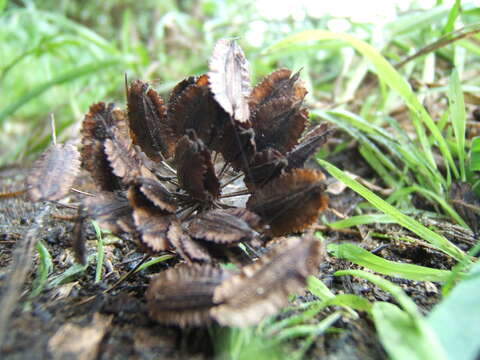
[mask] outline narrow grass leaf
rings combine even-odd
[[[428,322],[436,333],[450,360],[472,360],[477,359],[480,352],[480,339],[478,335],[480,332],[480,308],[478,305],[478,298],[480,286],[480,263],[477,263],[463,280],[451,291],[447,297],[434,308],[427,318]]]
[[[167,254],[157,257],[156,257],[146,262],[140,266],[139,267],[135,272],[139,272],[148,268],[149,267],[161,262],[171,259],[175,256],[171,254]]]
[[[96,61],[76,68],[58,75],[51,80],[38,85],[34,87],[27,93],[3,109],[0,113],[0,124],[2,124],[6,119],[17,111],[21,107],[56,85],[73,81],[79,78],[122,63],[122,60],[116,59],[118,60]]]
[[[36,244],[36,248],[39,258],[39,262],[37,270],[36,277],[32,286],[32,290],[29,297],[31,299],[39,295],[42,291],[47,283],[47,279],[53,268],[53,264],[51,255],[43,242],[44,241],[39,240]]]
[[[274,52],[293,44],[311,41],[338,40],[344,41],[353,47],[369,60],[375,68],[379,78],[400,95],[403,99],[411,111],[413,118],[418,117],[427,127],[434,137],[446,162],[452,168],[454,175],[458,174],[454,161],[445,140],[430,116],[411,89],[409,85],[387,60],[375,49],[370,45],[348,34],[342,33],[335,33],[323,30],[308,30],[287,37],[267,48],[264,52]],[[424,142],[422,142],[423,149],[428,160],[432,167],[436,168],[436,164],[433,157],[432,149]],[[419,126],[415,128],[420,139],[426,138],[425,129]]]
[[[356,264],[367,268],[381,274],[396,277],[418,281],[444,282],[448,280],[451,274],[451,271],[435,269],[411,264],[401,263],[390,261],[373,254],[368,251],[353,244],[330,244],[327,249],[332,252],[334,256],[341,259],[345,259]]]
[[[454,131],[457,146],[457,150],[460,168],[461,181],[466,181],[465,166],[465,138],[466,122],[465,103],[458,72],[455,68],[450,77],[448,94],[449,102],[449,107],[452,124]]]
[[[416,319],[400,309],[396,305],[385,302],[377,302],[373,304],[372,313],[373,319],[381,342],[391,359],[396,360],[402,360],[406,359],[413,360],[429,360],[433,359],[440,360],[447,359],[443,350],[439,344],[435,336],[424,326],[418,324],[425,321],[420,318]]]
[[[383,224],[396,223],[389,215],[383,214],[367,214],[361,215],[353,216],[349,218],[340,220],[332,223],[327,224],[330,228],[334,230],[338,230],[352,227],[361,225],[376,224]]]
[[[473,172],[474,171],[480,171],[480,137],[475,137],[472,141],[470,151],[470,153],[469,170]]]
[[[101,282],[102,278],[103,265],[104,261],[104,244],[103,239],[102,232],[97,222],[92,220],[92,224],[95,230],[96,235],[97,239],[96,263],[95,276],[95,283],[97,283]]]
[[[443,36],[453,31],[454,29],[455,22],[460,13],[461,0],[455,0],[455,2],[450,11],[448,15],[447,23],[446,23],[444,28],[442,32]]]
[[[379,210],[388,215],[398,223],[422,238],[438,249],[458,260],[462,260],[465,256],[464,252],[450,242],[444,237],[427,228],[413,218],[405,215],[397,209],[383,200],[368,189],[351,178],[338,168],[324,160],[317,159],[320,165],[324,167],[330,174],[367,200],[371,204]]]

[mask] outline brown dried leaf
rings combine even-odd
[[[186,135],[181,138],[177,145],[175,153],[175,162],[177,165],[177,176],[180,186],[196,199],[201,201],[210,199],[214,199],[218,197],[220,193],[220,184],[215,174],[215,170],[211,158],[210,153],[201,140],[197,138],[194,130],[189,130]]]
[[[128,196],[129,202],[133,209],[133,217],[136,228],[141,235],[141,243],[149,250],[154,253],[171,249],[167,234],[171,225],[175,220],[175,216],[158,208],[136,187],[131,187],[128,192]]]
[[[273,179],[279,176],[288,163],[284,155],[272,148],[268,148],[258,153],[257,152],[245,176],[245,183],[249,189],[254,190],[258,187],[261,187]]]
[[[199,138],[208,146],[213,140],[215,134],[216,122],[220,110],[218,105],[213,98],[207,84],[203,85],[197,85],[207,83],[205,74],[197,80],[197,83],[189,85],[178,95],[169,108],[168,115],[168,123],[173,132],[176,141],[186,134],[189,129],[194,130]]]
[[[475,193],[474,193],[470,184],[465,182],[452,182],[449,192],[449,201],[457,212],[472,230],[476,234],[479,228],[480,201]]]
[[[270,225],[274,235],[281,235],[301,231],[316,221],[319,213],[326,209],[328,204],[328,198],[324,193],[325,188],[324,175],[318,171],[307,169],[295,169],[290,172],[284,174],[268,183],[266,186],[257,190],[249,199],[247,203],[247,208],[261,216],[263,220]]]
[[[216,43],[209,65],[210,70],[208,74],[210,81],[210,87],[215,98],[222,108],[236,120],[242,123],[247,121],[250,116],[248,100],[251,90],[248,63],[243,52],[237,43],[233,40],[221,39]]]
[[[303,167],[305,162],[318,151],[318,148],[326,142],[329,132],[327,123],[323,123],[318,125],[308,133],[305,136],[302,140],[292,151],[287,154],[288,165],[287,170],[295,168],[299,168]]]
[[[80,167],[79,153],[75,145],[70,142],[63,144],[54,144],[47,149],[35,163],[32,170],[27,179],[28,195],[31,201],[43,201],[47,200],[52,201],[60,200],[68,194],[72,186],[79,171]]]
[[[172,136],[171,131],[167,124],[167,109],[157,92],[146,83],[142,81],[138,80],[132,83],[128,91],[127,107],[130,130],[134,144],[139,145],[142,150],[152,159],[157,161],[162,160],[161,153],[166,158],[172,156],[174,149],[174,140]]]
[[[83,206],[80,206],[78,210],[77,217],[74,224],[72,232],[72,239],[71,243],[75,259],[76,262],[82,265],[86,265],[86,244],[85,246],[86,239],[84,229],[84,224],[85,216]]]
[[[104,145],[105,149],[105,153],[112,169],[113,173],[121,179],[123,183],[128,184],[135,182],[141,175],[141,168],[142,162],[133,144],[129,134],[123,111],[117,108],[112,110],[111,115],[113,124],[110,133],[112,134],[111,138],[106,139]]]
[[[173,213],[177,212],[177,203],[175,198],[165,186],[159,181],[153,177],[144,177],[139,180],[140,187],[140,191],[156,206],[163,210]]]
[[[193,76],[191,76],[187,78],[178,83],[173,89],[170,94],[168,102],[168,109],[169,109],[173,108],[176,103],[178,102],[178,98],[180,95],[187,87],[196,83],[197,78]]]
[[[172,247],[175,248],[176,253],[189,262],[195,261],[200,262],[210,262],[211,258],[207,250],[200,244],[192,240],[189,235],[185,234],[178,222],[172,222],[167,235],[168,240]]]
[[[83,205],[87,210],[88,215],[97,221],[101,227],[111,231],[114,234],[119,235],[123,233],[135,231],[132,214],[132,209],[127,199],[119,194],[107,192],[102,192],[93,197],[88,197],[83,200]]]
[[[249,100],[250,112],[256,111],[258,107],[274,99],[283,97],[291,99],[295,102],[302,102],[307,92],[302,81],[299,80],[299,71],[292,76],[292,72],[287,69],[279,69],[266,76],[260,83],[256,85],[251,94]]]
[[[190,223],[188,229],[189,234],[194,238],[221,244],[231,244],[250,240],[258,236],[258,233],[251,227],[249,223],[239,216],[238,212],[233,213],[226,210],[216,209],[198,214]],[[260,218],[256,215],[252,213],[247,214],[246,211],[242,216],[249,217],[250,222],[260,223]]]
[[[228,272],[220,268],[216,268],[209,265],[194,265],[181,264],[157,275],[152,279],[146,295],[149,305],[150,315],[156,320],[161,323],[178,325],[182,327],[204,325],[211,322],[211,318],[209,312],[211,307],[214,305],[212,300],[214,291],[217,286],[229,276]]]
[[[235,170],[242,170],[246,171],[249,167],[248,165],[252,160],[256,152],[255,139],[255,134],[249,122],[241,123],[234,121],[227,121],[224,125],[221,139],[220,139],[218,148],[226,162],[230,163]]]
[[[319,266],[325,255],[324,249],[321,243],[313,237],[305,237],[303,238],[289,238],[287,242],[275,248],[269,253],[253,264],[242,268],[241,273],[226,280],[215,289],[213,301],[219,305],[211,309],[211,315],[222,325],[238,327],[243,327],[257,324],[267,316],[273,315],[288,304],[288,294],[302,292],[306,283],[307,276],[314,275],[318,272]]]
[[[111,138],[111,129],[113,125],[112,112],[114,108],[114,104],[106,104],[102,102],[91,106],[88,113],[83,120],[81,132],[82,139],[81,141],[82,145],[80,150],[82,165],[90,174],[99,188],[104,191],[113,191],[121,188],[121,182],[119,178],[114,175],[111,167],[104,150],[104,144],[106,139]]]
[[[273,148],[284,154],[294,148],[305,128],[308,117],[308,111],[305,109],[300,109],[301,102],[285,97],[273,99],[267,103],[259,107],[252,120],[252,124],[255,131],[255,139],[257,151],[261,151],[269,147]]]

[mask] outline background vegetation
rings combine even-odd
[[[349,19],[305,14],[300,18],[266,19],[259,15],[254,1],[243,0],[165,1],[22,1],[0,2],[0,164],[32,160],[50,141],[50,114],[54,115],[60,140],[76,135],[82,118],[91,103],[101,100],[124,101],[124,77],[147,79],[159,91],[166,94],[174,84],[188,75],[204,73],[214,42],[222,37],[238,37],[250,61],[254,80],[279,67],[299,68],[309,88],[308,102],[312,110],[312,121],[326,120],[336,125],[344,139],[326,153],[319,154],[319,163],[330,173],[367,200],[358,206],[357,216],[328,225],[335,230],[371,223],[399,223],[420,240],[456,260],[458,265],[452,269],[442,270],[385,260],[352,244],[329,245],[331,255],[357,264],[377,273],[412,280],[441,282],[446,299],[428,317],[424,317],[402,289],[379,276],[359,270],[343,271],[335,276],[353,275],[365,278],[393,295],[398,305],[381,302],[371,303],[361,297],[333,295],[319,280],[312,279],[309,289],[319,299],[304,306],[300,315],[244,332],[233,330],[219,343],[219,348],[234,357],[245,355],[259,335],[278,334],[271,343],[260,345],[269,349],[288,339],[302,338],[302,344],[294,355],[300,358],[316,338],[341,316],[365,310],[374,322],[381,341],[390,357],[398,359],[474,359],[479,349],[478,339],[468,336],[479,332],[480,312],[469,304],[458,304],[479,294],[478,266],[474,266],[478,247],[461,249],[448,240],[442,231],[424,218],[438,220],[477,232],[476,224],[463,218],[448,196],[453,182],[467,182],[477,191],[480,156],[476,110],[479,105],[480,9],[470,2],[445,4],[440,0],[429,9],[421,9],[416,3],[386,24],[359,23]],[[380,197],[324,159],[346,151],[353,143],[370,170],[369,181],[379,184],[384,191]],[[326,318],[314,318],[321,310],[332,304],[340,307]],[[452,310],[460,306],[466,311],[451,321]],[[345,34],[326,31],[336,25],[344,26]],[[450,330],[463,334],[457,337],[444,333],[446,321]],[[426,205],[418,206],[419,196]],[[479,213],[475,203],[472,212]]]

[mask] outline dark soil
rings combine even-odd
[[[136,265],[144,255],[127,239],[111,241],[107,238],[105,248],[104,282],[95,285],[95,259],[85,271],[52,288],[46,288],[35,299],[29,297],[38,263],[38,256],[34,255],[31,269],[15,301],[15,307],[8,324],[4,346],[0,349],[1,359],[162,359],[227,357],[214,353],[212,329],[197,329],[183,330],[159,325],[148,317],[144,293],[151,275],[174,263],[174,259],[149,268],[135,275],[107,294],[102,293]],[[451,268],[453,260],[421,243],[411,243],[374,238],[370,235],[372,231],[393,235],[410,234],[396,225],[373,225],[368,227],[363,226],[348,232],[324,231],[330,242],[354,242],[386,259],[443,269]],[[335,359],[385,359],[386,355],[375,334],[374,326],[364,313],[358,319],[344,318],[333,325],[342,331],[332,331],[318,337],[307,354],[308,358]],[[26,233],[47,205],[30,203],[23,198],[0,200],[0,294],[3,300],[8,295],[6,284],[12,268],[12,256],[16,248],[21,250]],[[52,204],[44,222],[37,234],[38,240],[42,240],[51,254],[54,267],[48,279],[48,284],[74,264],[70,241],[73,223],[58,219],[58,215],[75,215],[74,210]],[[372,301],[393,301],[392,297],[368,282],[357,278],[331,276],[336,270],[357,268],[349,262],[330,257],[321,267],[319,276],[334,293],[351,293],[363,296]],[[440,298],[439,284],[388,278],[403,288],[425,314]],[[351,215],[361,199],[347,189],[331,200],[331,207],[346,216]],[[22,188],[25,171],[19,167],[0,171],[0,191]],[[95,235],[92,227],[88,232],[88,255],[95,254]],[[298,301],[314,300],[314,296],[308,294]],[[335,309],[330,308],[319,315],[320,319]],[[73,195],[67,202],[75,203],[78,195]],[[287,345],[294,349],[297,345],[294,341]],[[468,247],[468,233],[464,240]],[[336,216],[327,212],[327,218]]]

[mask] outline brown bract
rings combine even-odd
[[[178,143],[175,152],[175,162],[177,165],[177,177],[180,185],[194,198],[198,200],[207,200],[217,198],[220,194],[220,184],[216,176],[210,153],[201,140],[197,138],[196,133],[191,129],[187,135],[183,136]]]
[[[211,322],[210,309],[213,305],[213,295],[215,288],[230,274],[225,270],[207,265],[200,266],[196,264],[192,265],[182,264],[173,268],[167,270],[157,275],[152,279],[146,295],[149,305],[150,314],[156,320],[162,323],[184,326],[191,325],[204,325]]]
[[[260,152],[257,152],[253,160],[250,164],[249,169],[245,176],[245,182],[248,188],[254,191],[256,187],[262,187],[271,180],[278,177],[287,166],[288,162],[284,155],[283,155],[278,151],[272,148],[268,148]]]
[[[174,149],[174,143],[171,138],[171,131],[167,124],[167,109],[157,92],[146,83],[138,79],[132,83],[128,90],[127,102],[128,122],[133,143],[140,146],[145,153],[153,160],[159,160],[170,157],[173,153]]]
[[[247,61],[242,50],[234,40],[222,39],[216,43],[209,65],[209,71],[208,75],[211,89],[215,99],[226,112],[235,120],[241,123],[246,122],[250,116],[250,110],[248,104],[248,99],[251,91],[249,70]]]
[[[262,217],[270,225],[274,235],[282,235],[303,230],[310,225],[315,222],[320,212],[326,209],[328,204],[328,199],[324,192],[325,188],[324,180],[325,178],[321,172],[308,169],[295,169],[290,172],[285,173],[278,178],[273,180],[263,187],[257,190],[249,199],[247,205],[248,208]]]
[[[217,209],[204,212],[195,217],[188,226],[188,233],[194,238],[221,244],[228,244],[237,243],[241,241],[248,241],[259,235],[251,226],[239,213],[226,210]],[[261,219],[255,214],[247,212],[241,214],[250,221],[250,223],[259,225]]]
[[[47,200],[52,201],[60,200],[68,194],[80,169],[80,156],[75,146],[71,142],[64,144],[55,144],[50,146],[35,163],[32,170],[27,179],[28,194],[30,201],[43,201]]]
[[[311,131],[307,133],[301,141],[292,151],[287,154],[287,158],[288,164],[287,170],[295,168],[299,168],[303,167],[306,161],[310,158],[318,151],[319,147],[325,143],[327,139],[329,132],[328,128],[327,123],[323,123],[314,127]]]
[[[114,104],[107,104],[100,102],[91,106],[88,113],[83,120],[81,131],[81,137],[82,137],[80,150],[82,165],[91,175],[99,189],[105,191],[113,191],[121,188],[120,179],[114,175],[106,154],[105,153],[104,144],[107,138],[111,138],[111,128],[113,124],[112,111],[114,108]]]
[[[240,274],[232,276],[215,289],[213,301],[219,305],[211,309],[211,314],[220,324],[238,327],[244,327],[257,324],[265,317],[274,314],[280,309],[288,304],[288,296],[293,293],[300,293],[304,291],[307,275],[317,275],[320,262],[324,259],[325,255],[324,249],[319,240],[313,237],[306,237],[302,238],[287,238],[285,242],[253,264],[242,268]]]

